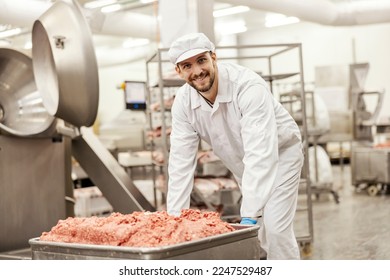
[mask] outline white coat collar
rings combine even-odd
[[[216,104],[221,103],[227,103],[232,101],[232,93],[229,89],[230,85],[230,82],[228,78],[228,73],[225,67],[220,67],[218,64],[218,90],[217,97],[216,99],[214,108],[219,106]],[[202,105],[202,101],[203,99],[195,89],[187,84],[190,90],[191,102],[192,105],[191,108],[194,109]]]

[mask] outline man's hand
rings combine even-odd
[[[257,221],[256,219],[248,218],[242,218],[242,219],[240,223],[240,224],[247,225],[254,225],[258,222]]]

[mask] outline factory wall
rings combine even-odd
[[[120,86],[125,80],[144,81],[146,80],[146,72],[145,61],[142,59],[129,64],[121,64],[116,66],[104,67],[99,67],[99,78],[100,94],[98,114],[98,120],[99,124],[103,124],[109,122],[115,118],[119,113],[125,109],[124,97],[124,93]]]
[[[315,68],[319,66],[338,65],[347,65],[353,63],[363,63],[368,62],[370,66],[366,82],[366,91],[385,90],[385,97],[380,116],[381,117],[389,116],[388,108],[390,107],[390,81],[389,77],[390,59],[390,24],[377,24],[360,26],[342,27],[325,26],[307,22],[287,26],[268,29],[264,29],[258,32],[246,33],[239,37],[240,44],[295,43],[302,43],[305,82],[312,83],[315,81]],[[370,110],[375,101],[373,97],[371,104],[369,99],[367,103]]]

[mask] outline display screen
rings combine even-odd
[[[145,82],[127,81],[125,81],[125,90],[124,88],[125,95],[126,109],[139,110],[145,110],[146,108],[146,86]]]

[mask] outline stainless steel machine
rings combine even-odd
[[[389,190],[390,184],[390,148],[367,147],[362,146],[353,148],[351,159],[352,185],[359,189],[365,189],[370,196],[376,196],[381,191]]]
[[[340,142],[340,151],[339,155],[342,163],[343,152],[341,152],[341,142],[348,142],[350,151],[349,155],[351,159],[351,180],[353,185],[359,189],[366,189],[370,195],[375,195],[389,184],[390,171],[388,167],[389,165],[389,153],[388,149],[374,148],[374,135],[378,117],[383,105],[384,94],[384,90],[378,91],[366,91],[365,84],[369,69],[369,63],[357,63],[347,66],[340,66],[324,67],[317,69],[318,86],[328,90],[322,90],[322,96],[333,102],[328,105],[331,118],[331,132],[322,136],[318,141],[329,142]]]
[[[32,35],[33,43],[32,58],[16,50],[0,48],[0,258],[31,258],[31,252],[28,241],[53,227],[60,219],[73,215],[74,203],[71,176],[71,156],[75,158],[114,208],[114,211],[125,213],[142,210],[154,211],[154,207],[149,202],[135,186],[125,171],[101,143],[89,128],[94,123],[98,109],[99,87],[97,64],[89,28],[76,1],[66,0],[56,2],[34,23]]]
[[[324,101],[329,112],[330,122],[330,131],[322,136],[319,142],[361,141],[373,141],[372,129],[375,124],[383,104],[384,91],[366,91],[365,84],[369,69],[369,63],[355,63],[348,65],[342,65],[322,66],[316,68],[316,80],[315,93],[321,96]],[[369,109],[367,105],[368,101],[372,105],[373,109]]]
[[[58,121],[47,113],[36,87],[33,74],[32,61],[29,56],[11,49],[0,49],[0,252],[18,250],[28,246],[28,238],[34,236],[51,227],[57,220],[66,216],[66,196],[71,196],[72,188],[70,178],[70,167],[69,140],[60,141],[56,134],[55,127]],[[16,255],[26,256],[23,250]]]
[[[364,87],[369,68],[368,62],[361,64],[354,64],[350,66],[350,80],[351,82],[350,93],[353,111],[354,142],[351,149],[351,180],[353,185],[358,189],[365,189],[369,195],[374,196],[382,190],[385,190],[390,183],[390,170],[389,166],[390,162],[390,149],[376,148],[374,145],[374,128],[377,122],[378,116],[382,107],[384,95],[384,91],[366,91]],[[367,101],[365,98],[374,96],[376,99],[376,105],[373,111],[367,110]]]
[[[365,84],[369,69],[369,63],[350,64],[350,94],[351,106],[353,110],[353,132],[354,140],[359,141],[373,141],[373,125],[374,127],[383,104],[384,91],[367,91],[365,88]],[[376,105],[373,111],[368,110],[367,105],[367,100],[364,99],[371,97],[376,98],[375,103]]]

